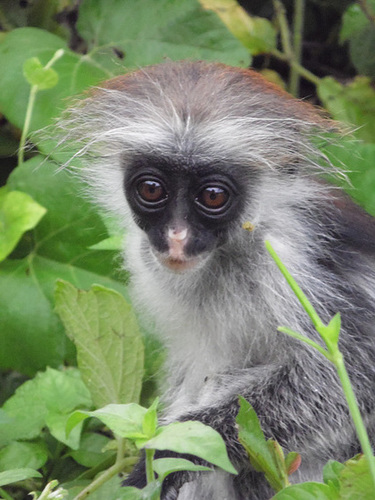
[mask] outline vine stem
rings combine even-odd
[[[111,467],[104,472],[92,482],[77,495],[73,500],[82,500],[86,498],[91,493],[96,490],[106,482],[116,475],[124,469],[135,464],[138,460],[138,458],[132,457],[127,457],[116,463]]]
[[[302,52],[302,44],[304,24],[305,0],[294,0],[294,10],[293,33],[293,47],[294,59],[297,64],[301,64]],[[300,75],[296,67],[292,65],[291,70],[289,84],[289,89],[292,95],[297,96],[299,93]]]
[[[146,473],[147,483],[154,481],[155,477],[153,469],[153,460],[155,452],[155,450],[153,449],[147,449],[145,450],[146,456]]]
[[[375,24],[375,14],[371,8],[367,0],[358,0],[359,6],[360,4],[361,9],[368,19],[372,24]]]
[[[24,161],[24,152],[26,141],[28,134],[33,110],[35,102],[36,95],[38,91],[38,85],[32,85],[30,91],[26,112],[25,120],[24,125],[21,136],[20,143],[18,151],[18,166],[22,165]]]
[[[357,435],[361,445],[362,450],[367,460],[375,491],[375,461],[372,448],[370,442],[361,414],[359,410],[357,400],[348,375],[343,357],[340,351],[337,349],[335,353],[331,353],[331,361],[335,366],[343,388],[344,393],[353,422],[355,426]]]
[[[26,141],[29,132],[32,115],[35,103],[36,96],[39,89],[38,85],[32,85],[30,91],[26,112],[26,114],[18,151],[18,167],[24,162],[24,153]],[[45,65],[44,69],[50,69],[55,62],[62,57],[64,53],[64,49],[58,49],[48,63]]]

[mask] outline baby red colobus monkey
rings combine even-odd
[[[309,104],[296,100],[252,71],[204,62],[168,62],[112,79],[73,108],[62,124],[66,141],[77,141],[84,166],[82,174],[96,203],[117,215],[127,231],[123,265],[131,272],[131,289],[134,302],[141,315],[149,315],[168,350],[168,373],[165,421],[200,420],[222,434],[238,477],[216,469],[213,473],[177,473],[168,477],[163,488],[162,500],[264,500],[273,496],[262,474],[253,470],[237,438],[235,419],[238,409],[238,394],[246,398],[255,408],[267,438],[276,439],[286,451],[299,451],[303,461],[295,480],[319,480],[323,464],[329,459],[344,461],[360,450],[336,372],[321,355],[308,346],[277,332],[277,327],[284,324],[320,342],[308,318],[264,247],[264,240],[269,240],[326,323],[338,310],[343,315],[340,345],[370,434],[374,435],[375,373],[375,221],[337,189],[323,182],[318,175],[327,171],[327,160],[316,146],[315,136],[324,137],[333,125]],[[126,482],[137,487],[145,486],[145,470],[142,461]],[[252,233],[241,228],[246,220],[252,223]]]

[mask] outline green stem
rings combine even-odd
[[[294,58],[293,47],[292,49],[290,31],[284,5],[278,0],[274,0],[274,7],[277,20],[279,25],[280,31],[281,41],[284,53],[290,60]]]
[[[294,11],[293,34],[293,47],[294,59],[297,64],[301,64],[302,52],[302,43],[304,22],[305,0],[294,0]],[[296,67],[292,65],[291,70],[289,84],[289,90],[291,94],[297,97],[299,93],[300,75]]]
[[[38,86],[36,85],[31,86],[29,98],[26,113],[24,125],[22,132],[18,153],[18,167],[24,162],[24,150],[30,126],[31,119],[34,106],[35,102],[36,95],[38,91]]]
[[[358,0],[359,6],[360,4],[361,9],[368,19],[372,24],[375,24],[375,15],[369,4],[367,0]]]
[[[87,498],[88,495],[94,491],[95,491],[106,482],[116,475],[124,469],[130,466],[135,464],[138,460],[133,457],[127,457],[116,463],[108,469],[79,493],[73,500],[81,500]]]
[[[27,137],[29,132],[32,114],[35,103],[36,95],[38,91],[38,85],[31,85],[30,93],[26,111],[24,126],[22,131],[18,153],[18,167],[24,162],[24,151]],[[64,53],[64,49],[58,49],[48,63],[46,64],[45,69],[49,69],[56,61],[62,57]]]
[[[147,449],[145,450],[146,454],[146,473],[147,483],[154,481],[155,477],[153,469],[153,460],[155,452],[155,450],[153,449]]]
[[[124,457],[125,451],[125,439],[116,436],[117,446],[117,454],[116,463],[120,462]]]
[[[336,353],[332,357],[332,361],[335,366],[341,382],[350,413],[356,429],[357,435],[361,445],[362,450],[368,462],[369,467],[373,483],[374,489],[375,491],[375,462],[373,452],[365,426],[360,412],[358,406],[357,400],[350,381],[341,352],[337,349]]]
[[[15,500],[2,488],[0,488],[0,494],[2,498],[2,499],[7,500]]]
[[[289,64],[297,70],[300,76],[301,76],[315,85],[317,85],[320,83],[321,79],[295,61],[282,52],[276,49],[271,50],[271,54],[279,59],[289,63]]]
[[[290,274],[286,267],[282,262],[280,258],[272,247],[269,241],[265,241],[265,246],[281,272],[287,281],[289,285],[307,313],[316,329],[318,330],[325,327],[324,323],[322,321],[302,290]]]

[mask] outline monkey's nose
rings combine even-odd
[[[188,234],[187,228],[180,229],[170,228],[168,230],[168,238],[171,240],[176,241],[180,241],[180,242],[186,239],[187,237],[187,232]]]

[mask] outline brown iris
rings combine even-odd
[[[155,180],[149,179],[151,180],[144,180],[138,183],[137,188],[138,193],[142,200],[148,203],[157,203],[167,198],[167,194],[165,189],[161,183]]]
[[[217,210],[225,206],[229,198],[229,194],[227,190],[219,186],[208,186],[202,190],[199,194],[197,200],[200,204],[207,208],[211,210]]]

